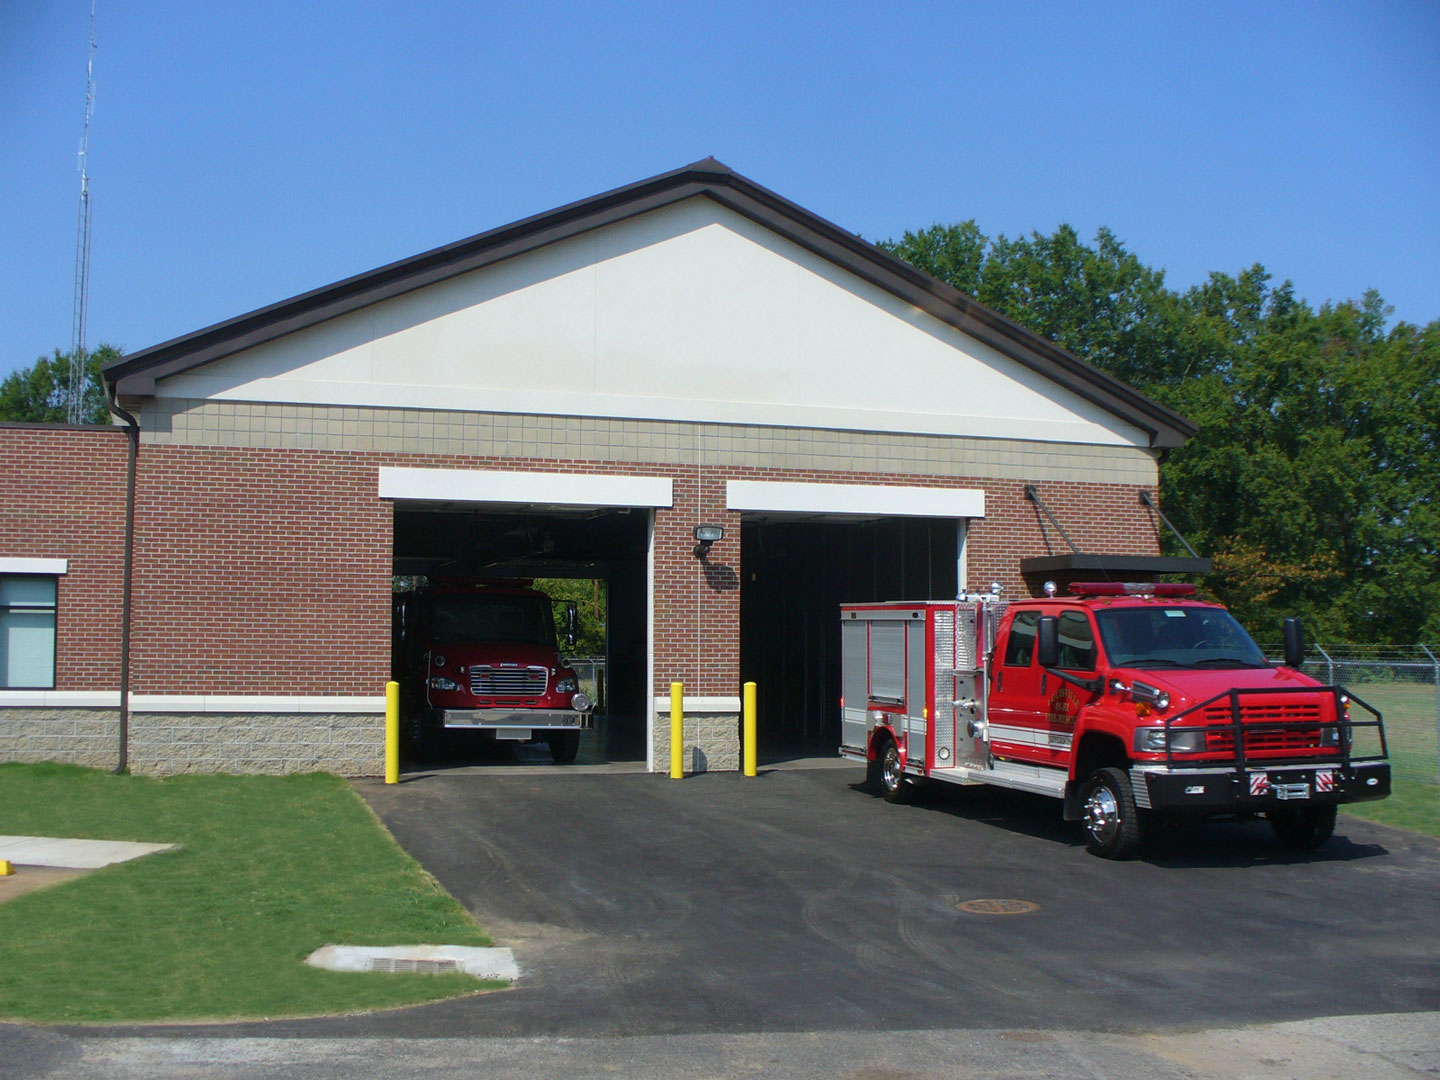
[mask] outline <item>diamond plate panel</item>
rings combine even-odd
[[[954,765],[956,758],[956,726],[954,720],[954,677],[956,636],[955,631],[956,619],[953,611],[937,609],[934,613],[934,628],[935,652],[934,656],[935,694],[934,708],[935,720],[934,734],[937,765]]]

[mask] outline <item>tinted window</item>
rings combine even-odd
[[[1115,666],[1158,667],[1231,666],[1268,667],[1265,657],[1239,623],[1224,609],[1193,606],[1155,606],[1109,609],[1097,613],[1100,632],[1110,663]]]
[[[553,646],[555,642],[552,611],[549,600],[542,596],[491,594],[435,595],[431,609],[431,639],[435,644],[457,643],[514,643]]]
[[[1096,665],[1096,650],[1093,628],[1087,616],[1082,612],[1068,611],[1060,614],[1058,627],[1060,648],[1058,668],[1066,670],[1092,671]]]
[[[1012,624],[1007,643],[1004,665],[1014,667],[1028,667],[1031,663],[1034,655],[1039,613],[1035,611],[1026,611],[1017,614]]]
[[[56,606],[57,586],[54,576],[0,576],[0,688],[53,688],[55,683]]]

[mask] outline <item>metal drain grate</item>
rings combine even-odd
[[[986,915],[1012,915],[1028,913],[1039,910],[1039,905],[1029,901],[1014,899],[975,899],[959,903],[959,908],[967,912]]]
[[[395,957],[376,957],[369,960],[366,970],[372,972],[442,974],[463,971],[459,961],[451,959],[414,959]]]

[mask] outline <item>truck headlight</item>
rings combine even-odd
[[[572,693],[578,690],[578,679],[575,677],[560,679],[555,686],[556,692],[563,693]]]
[[[1166,753],[1168,736],[1168,749],[1174,753],[1199,753],[1206,750],[1206,732],[1202,729],[1176,729],[1152,728],[1136,728],[1134,744],[1137,752]]]
[[[454,680],[446,677],[436,676],[430,678],[428,684],[430,689],[441,691],[456,691],[460,689],[459,684]]]

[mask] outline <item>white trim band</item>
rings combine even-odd
[[[211,695],[153,695],[131,694],[130,712],[134,713],[384,714],[385,696]],[[15,691],[0,691],[0,708],[120,708],[119,692]]]
[[[949,518],[983,518],[985,513],[985,492],[978,489],[955,489],[906,486],[729,480],[727,484],[727,507],[732,510],[758,512]]]
[[[458,502],[543,506],[668,508],[673,505],[673,484],[671,478],[601,474],[393,467],[383,466],[379,470],[379,498],[395,500]]]
[[[32,558],[0,557],[0,573],[12,574],[63,575],[68,573],[68,558]]]
[[[131,695],[131,713],[254,713],[277,714],[297,713],[316,714],[384,714],[386,706],[385,696],[352,696],[344,695],[322,696],[211,695]]]
[[[989,729],[988,735],[991,742],[1056,749],[1069,749],[1073,742],[1073,733],[1058,731],[1047,728],[1024,727],[992,724]]]
[[[118,709],[120,704],[119,692],[74,692],[27,690],[2,690],[0,694],[0,708],[17,707],[42,708],[107,708]]]
[[[683,699],[683,708],[685,716],[696,715],[722,715],[729,714],[738,715],[741,710],[741,700],[739,696],[693,696],[686,695]],[[655,696],[654,703],[657,712],[670,716],[671,698],[667,696]]]

